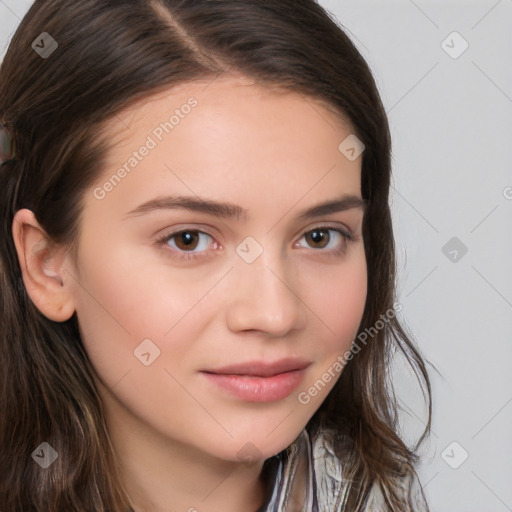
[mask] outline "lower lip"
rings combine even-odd
[[[253,402],[269,402],[281,400],[289,396],[298,386],[302,380],[306,369],[302,369],[279,374],[268,377],[257,377],[253,376],[217,374],[213,373],[201,372],[204,375],[212,382],[219,387],[240,399]]]

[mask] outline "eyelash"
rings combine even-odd
[[[317,226],[302,233],[301,239],[306,235],[315,231],[327,231],[339,233],[343,239],[343,247],[335,250],[326,250],[311,248],[315,251],[325,252],[328,256],[339,257],[345,254],[348,244],[356,240],[356,237],[351,233],[342,229],[324,225],[322,226]],[[176,236],[186,232],[190,232],[204,234],[212,238],[209,234],[199,230],[190,228],[191,229],[186,228],[166,235],[158,239],[157,242],[160,246],[168,246],[168,242]],[[172,252],[176,253],[176,258],[184,260],[196,260],[205,257],[204,253],[209,251],[202,251],[199,253],[195,253],[173,249]]]

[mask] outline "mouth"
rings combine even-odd
[[[241,400],[253,402],[271,402],[283,399],[290,395],[299,385],[302,381],[307,368],[312,362],[301,359],[284,359],[274,362],[254,361],[227,366],[218,369],[204,370],[200,372],[209,382],[214,384],[219,389]]]

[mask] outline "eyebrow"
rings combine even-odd
[[[196,212],[203,213],[223,218],[234,218],[246,221],[248,217],[248,210],[238,205],[228,202],[222,202],[190,196],[171,195],[173,196],[161,196],[145,202],[127,213],[124,218],[143,215],[155,211],[171,209],[183,209]],[[361,197],[353,195],[343,195],[343,196],[318,204],[300,212],[298,216],[298,220],[304,220],[328,214],[345,211],[351,209],[358,208],[365,212],[368,202]]]

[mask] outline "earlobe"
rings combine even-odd
[[[65,280],[65,273],[64,264],[66,260],[66,253],[63,247],[56,246],[41,227],[37,221],[32,211],[25,209],[18,210],[13,218],[12,232],[25,287],[30,298],[39,311],[48,318],[54,321],[61,322],[68,320],[73,314],[75,310],[73,297],[69,288],[69,280]]]

